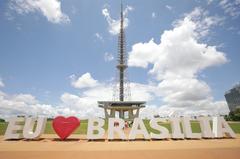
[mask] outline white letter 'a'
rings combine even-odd
[[[38,119],[36,118],[29,117],[27,118],[26,119],[25,124],[23,130],[23,137],[27,139],[36,139],[40,137],[42,133],[44,133],[45,128],[47,120],[47,118],[45,117],[38,117]],[[37,126],[36,124],[35,132],[33,132],[34,126],[37,119]]]
[[[223,117],[213,117],[213,131],[214,137],[218,138],[222,138],[224,135],[225,133],[228,137],[235,138],[236,138],[236,135],[230,127]]]
[[[138,118],[135,118],[134,121],[132,128],[130,132],[129,137],[130,140],[135,139],[138,134],[139,134],[143,135],[145,139],[150,139],[150,135],[149,135],[145,126],[142,119]]]
[[[88,121],[87,139],[99,139],[103,138],[103,136],[105,132],[105,130],[103,128],[104,124],[104,120],[100,118],[90,118]],[[97,133],[93,133],[96,131],[97,131]]]

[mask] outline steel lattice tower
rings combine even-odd
[[[125,120],[129,120],[131,121],[138,117],[140,109],[145,107],[145,101],[130,101],[131,96],[129,83],[127,79],[127,67],[128,69],[127,62],[126,45],[124,29],[124,17],[123,6],[121,2],[121,8],[120,31],[118,37],[118,55],[116,69],[117,67],[117,78],[115,78],[115,87],[113,91],[113,101],[98,101],[98,105],[99,107],[104,109],[105,117],[105,119],[117,117],[121,118]]]
[[[123,6],[121,2],[121,15],[120,26],[120,30],[118,38],[118,65],[116,66],[118,70],[119,80],[119,101],[124,101],[125,97],[124,98],[125,94],[124,90],[125,91],[126,91],[125,86],[126,82],[126,78],[125,71],[127,68],[128,67],[126,63],[127,63],[126,46],[125,36],[124,29],[124,23]],[[131,90],[126,90],[129,91]]]

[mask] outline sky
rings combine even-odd
[[[97,105],[98,100],[112,100],[114,83],[116,76],[116,69],[117,45],[119,28],[120,8],[121,1],[99,0],[93,1],[83,0],[7,0],[0,2],[0,118],[6,118],[17,115],[43,115],[52,117],[57,115],[76,116],[83,118],[94,116],[103,116],[103,111]],[[227,114],[229,110],[223,94],[240,81],[239,69],[240,65],[239,43],[240,39],[240,0],[234,0],[148,0],[123,0],[124,20],[128,58],[128,78],[130,82],[131,100],[143,100],[147,102],[146,108],[141,111],[141,117],[177,115],[208,115]]]

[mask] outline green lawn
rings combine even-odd
[[[81,124],[80,125],[74,133],[79,134],[86,134],[87,130],[87,120],[81,120]],[[229,124],[235,133],[240,133],[240,122],[230,122]],[[53,129],[52,128],[52,122],[50,121],[48,121],[46,126],[45,133],[48,134],[53,134],[55,133]],[[193,132],[201,132],[200,130],[200,126],[198,122],[193,122],[191,123]],[[0,135],[3,135],[6,129],[7,125],[7,123],[5,122],[0,122]],[[153,132],[157,133],[157,131],[151,128],[150,128],[148,120],[144,120],[145,125],[149,132]],[[160,124],[167,128],[171,133],[170,124],[168,123],[163,123],[165,124]],[[104,128],[107,129],[107,125],[106,123]]]

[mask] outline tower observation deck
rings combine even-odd
[[[120,31],[118,37],[118,63],[116,67],[118,72],[118,76],[117,90],[114,94],[117,92],[118,99],[115,101],[98,101],[98,106],[104,109],[106,119],[111,118],[117,117],[121,118],[125,120],[132,120],[137,117],[139,116],[139,109],[145,107],[145,101],[135,101],[125,100],[127,95],[126,96],[127,92],[125,91],[131,91],[127,89],[126,90],[127,85],[126,80],[126,71],[128,67],[127,64],[126,44],[125,40],[124,23],[124,19],[123,6],[121,2],[121,12],[120,17],[121,15],[120,26]]]

